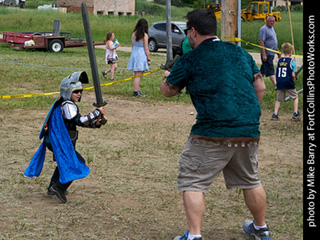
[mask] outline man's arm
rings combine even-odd
[[[181,92],[181,90],[171,84],[167,81],[167,77],[169,76],[170,72],[168,71],[166,71],[163,76],[163,80],[160,85],[160,89],[162,93],[165,97],[171,97],[175,96]]]
[[[281,58],[281,53],[277,53],[278,58]],[[278,46],[276,50],[279,52],[280,52]]]
[[[261,48],[261,50],[263,61],[267,61],[266,50],[263,48]],[[259,40],[259,42],[260,46],[264,47],[264,41],[263,40]]]
[[[263,99],[265,92],[266,88],[263,77],[262,77],[261,73],[258,73],[254,75],[254,79],[253,86],[254,87],[257,98],[261,106],[261,103]]]

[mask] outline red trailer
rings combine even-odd
[[[71,38],[71,32],[62,32],[61,31],[59,35],[55,35],[51,32],[3,32],[3,37],[0,42],[13,43],[9,46],[12,48],[27,49],[43,49],[48,50],[52,52],[61,52],[64,48],[73,47],[78,47],[87,46],[86,42],[83,42],[83,38],[75,39]],[[94,45],[103,45],[106,43],[104,42],[100,43],[94,43]]]

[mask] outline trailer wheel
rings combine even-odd
[[[63,50],[64,46],[62,41],[58,39],[53,39],[55,40],[50,41],[49,46],[49,50],[52,52],[61,52]]]

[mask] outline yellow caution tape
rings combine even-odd
[[[48,93],[41,93],[27,94],[9,95],[0,95],[0,99],[4,99],[19,98],[35,97],[40,96],[47,96],[51,95],[60,94],[60,92],[52,92]],[[145,73],[140,75],[124,79],[107,83],[99,85],[102,86],[100,87],[107,86],[114,84],[131,80],[135,78],[145,76],[159,71],[163,69],[159,69],[148,72]],[[84,90],[89,90],[94,89],[94,86],[90,87],[84,88]]]
[[[99,85],[102,86],[100,87],[107,86],[118,83],[128,81],[133,79],[139,77],[145,76],[159,71],[163,69],[161,69],[159,67],[159,69],[147,72],[143,74],[137,76],[131,77],[124,79],[111,82]],[[85,88],[85,90],[93,89],[95,87],[87,87],[89,88]]]
[[[0,95],[0,99],[18,98],[34,97],[39,96],[47,96],[61,93],[59,92],[51,92],[49,93],[42,93],[26,94],[10,95]]]
[[[279,54],[282,54],[280,53],[282,52],[278,51],[268,48],[264,47],[260,45],[252,43],[248,41],[246,41],[242,39],[234,37],[221,37],[221,39],[229,39],[231,40],[227,40],[231,42],[231,41],[238,42],[245,42],[247,46],[249,44],[260,48],[263,49],[265,49],[272,52]],[[292,55],[292,57],[301,58],[303,58],[303,56],[299,55]]]

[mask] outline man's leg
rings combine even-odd
[[[205,201],[204,194],[201,192],[190,191],[186,191],[183,193],[183,197],[186,214],[187,220],[189,227],[189,231],[190,235],[200,235],[201,229],[202,218],[204,213],[205,207]]]
[[[263,186],[259,186],[259,187],[251,189],[243,189],[244,197],[246,204],[248,207],[254,218],[254,222],[256,226],[263,226],[265,225],[265,221],[266,201],[266,195]]]
[[[272,82],[275,88],[276,86],[276,79],[275,75],[271,75],[270,77],[269,75],[271,82],[272,80]]]

